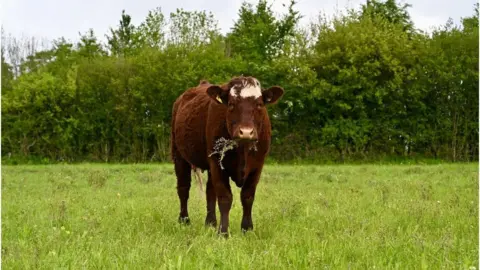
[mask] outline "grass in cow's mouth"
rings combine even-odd
[[[209,156],[210,157],[215,154],[219,154],[220,155],[219,160],[219,164],[222,170],[224,169],[222,162],[223,158],[225,157],[225,153],[230,150],[232,150],[239,145],[238,144],[235,140],[228,139],[224,139],[226,138],[222,137],[216,140],[213,151]]]
[[[219,164],[222,170],[224,169],[222,162],[226,152],[233,149],[238,146],[238,142],[234,140],[222,137],[218,139],[217,140],[214,146],[213,152],[209,154],[209,158],[210,157],[215,154],[219,154],[220,155],[219,160]],[[258,151],[257,145],[258,141],[255,141],[251,143],[249,147],[249,151]]]

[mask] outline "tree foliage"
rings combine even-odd
[[[409,13],[408,14],[407,8],[411,7],[411,5],[407,3],[401,5],[394,0],[387,0],[384,2],[376,0],[367,0],[366,4],[362,6],[362,10],[361,17],[368,17],[374,19],[380,17],[386,20],[390,23],[401,26],[402,30],[410,33],[413,31],[414,25]]]
[[[280,19],[274,14],[271,8],[265,0],[260,0],[254,10],[252,4],[244,2],[241,7],[239,13],[239,18],[228,37],[228,43],[232,55],[241,55],[246,61],[250,61],[256,63],[262,63],[265,61],[269,61],[280,54],[286,40],[294,35],[295,28],[300,18],[299,13],[294,10],[295,1],[291,1],[287,14]]]
[[[135,27],[131,21],[131,16],[125,13],[125,10],[122,10],[121,20],[119,22],[118,29],[114,29],[110,28],[111,36],[107,36],[109,48],[111,53],[116,56],[127,56],[132,55],[139,45],[139,37]]]
[[[299,159],[326,160],[371,160],[385,158],[408,158],[427,157],[457,161],[478,160],[478,4],[471,17],[462,18],[462,24],[458,26],[448,22],[428,35],[416,30],[405,5],[401,5],[392,0],[370,0],[358,10],[351,10],[330,20],[320,19],[311,30],[299,27],[300,14],[295,10],[295,1],[291,2],[285,14],[274,14],[267,1],[261,0],[255,6],[245,3],[240,7],[238,19],[229,33],[222,35],[211,12],[178,9],[166,18],[160,8],[153,9],[138,26],[132,25],[132,18],[123,10],[117,29],[111,29],[106,43],[102,44],[91,29],[80,36],[79,41],[74,44],[61,38],[54,41],[49,48],[39,48],[33,39],[23,43],[2,32],[2,156],[72,161],[143,162],[168,160],[170,120],[172,104],[181,92],[205,79],[213,83],[221,83],[241,74],[259,77],[263,86],[282,85],[287,92],[278,104],[269,108],[274,130],[271,157],[280,161]]]

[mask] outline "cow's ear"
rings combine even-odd
[[[223,104],[227,105],[228,101],[228,91],[227,91],[220,86],[216,85],[211,85],[211,86],[207,88],[207,93],[213,100],[219,104]]]
[[[266,90],[262,91],[262,95],[264,103],[265,104],[274,104],[283,96],[284,92],[283,88],[282,88],[278,86],[273,86]]]

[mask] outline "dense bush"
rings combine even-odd
[[[415,29],[406,9],[391,0],[385,2],[370,1],[358,11],[351,10],[329,21],[321,18],[308,29],[298,27],[299,16],[293,1],[284,16],[275,15],[266,2],[261,1],[255,6],[244,3],[239,12],[239,18],[230,33],[221,36],[212,13],[178,10],[166,19],[160,9],[153,9],[139,26],[132,25],[130,16],[123,12],[118,28],[111,30],[106,44],[100,44],[92,30],[82,36],[76,45],[59,38],[50,49],[36,51],[19,60],[20,43],[2,36],[2,158],[17,157],[24,160],[33,159],[77,161],[140,162],[169,160],[169,133],[172,103],[180,93],[206,79],[213,83],[224,82],[237,75],[251,75],[259,78],[265,87],[276,84],[284,87],[286,92],[280,103],[270,108],[274,130],[271,157],[279,161],[306,159],[319,161],[362,160],[376,160],[386,158],[432,158],[459,161],[478,160],[478,5],[473,16],[462,20],[461,27],[449,23],[428,34]]]

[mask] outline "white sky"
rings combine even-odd
[[[204,10],[211,11],[217,20],[223,33],[227,32],[233,26],[233,22],[238,18],[238,11],[243,0],[177,0],[173,1],[133,0],[128,1],[124,0],[45,0],[41,1],[35,0],[1,0],[1,22],[5,31],[19,37],[23,35],[51,40],[63,37],[71,41],[78,40],[79,32],[85,33],[89,28],[93,28],[97,37],[103,40],[108,31],[109,27],[116,27],[120,19],[122,8],[132,17],[133,23],[137,25],[144,20],[149,10],[160,6],[166,18],[177,8],[183,8],[187,10]],[[409,10],[416,27],[428,31],[434,26],[444,25],[450,16],[458,24],[461,17],[472,16],[475,0],[407,0],[412,6]],[[358,8],[365,0],[299,0],[296,8],[303,15],[302,24],[314,19],[321,11],[329,16],[334,14],[337,9],[342,10],[346,7]],[[287,9],[282,6],[283,2],[287,7],[290,0],[270,0],[269,4],[273,2],[274,12],[282,12]],[[247,0],[247,2],[257,3],[256,0]]]

